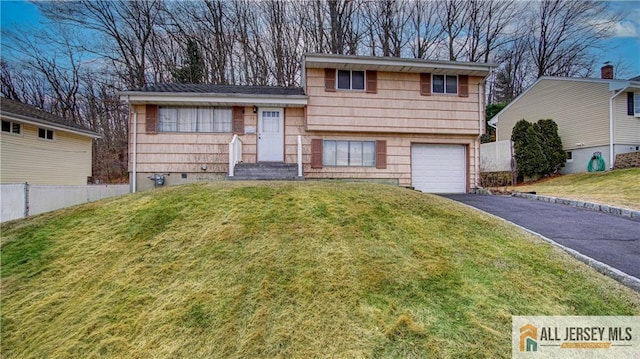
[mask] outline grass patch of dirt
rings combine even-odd
[[[640,296],[536,238],[492,218],[442,198],[386,185],[314,182],[290,183],[224,182],[173,187],[92,203],[1,225],[1,334],[3,358],[181,357],[270,358],[358,358],[369,357],[394,358],[492,358],[511,357],[511,315],[640,315]]]

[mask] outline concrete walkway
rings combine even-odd
[[[616,269],[632,277],[630,281],[635,282],[634,288],[640,283],[640,218],[633,218],[614,216],[607,213],[599,212],[564,205],[507,196],[499,196],[467,194],[442,195],[450,199],[460,202],[497,216],[543,236],[561,245],[574,250],[585,256],[589,257]],[[587,259],[579,258],[586,262],[591,262]]]

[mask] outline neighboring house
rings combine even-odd
[[[319,179],[353,179],[382,181],[429,192],[466,192],[477,187],[479,171],[479,136],[484,133],[484,86],[492,66],[486,64],[359,56],[308,54],[303,58],[302,88],[181,84],[158,84],[120,93],[122,99],[130,103],[130,170],[135,191],[149,189],[157,182],[151,180],[162,175],[166,185],[229,178],[270,178],[268,173],[291,164],[294,178]]]
[[[563,173],[586,172],[588,164],[596,151],[601,153],[607,168],[613,168],[616,154],[640,151],[640,77],[627,80],[613,80],[613,66],[607,65],[602,68],[602,79],[551,77],[542,77],[488,122],[497,128],[497,141],[509,140],[515,123],[523,118],[533,123],[540,119],[552,119],[558,124],[559,132],[568,157]]]
[[[92,176],[92,140],[102,136],[83,127],[58,116],[46,112],[34,107],[4,98],[0,98],[0,116],[1,120],[0,147],[0,183],[22,183],[54,185],[86,185],[88,177]]]

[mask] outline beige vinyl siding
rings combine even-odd
[[[309,97],[307,112],[306,127],[308,131],[373,132],[440,134],[479,134],[481,130],[478,107],[478,84],[483,79],[479,77],[469,77],[469,97],[459,97],[454,94],[433,94],[429,96],[420,96],[420,73],[401,73],[377,72],[377,94],[371,94],[364,91],[340,90],[333,92],[326,92],[324,86],[324,69],[307,69],[306,91]]]
[[[61,185],[87,185],[87,177],[92,175],[91,169],[92,157],[92,141],[90,137],[73,134],[54,129],[54,141],[38,139],[38,126],[23,124],[22,134],[12,134],[0,132],[1,183],[19,183],[28,182],[32,184]]]
[[[355,133],[339,134],[332,132],[319,132],[311,134],[304,138],[303,158],[305,178],[312,179],[335,179],[340,178],[363,179],[386,179],[397,180],[400,186],[411,187],[411,144],[457,144],[467,146],[467,161],[468,167],[467,171],[469,188],[475,188],[474,181],[477,155],[475,151],[476,147],[477,137],[473,136],[465,136],[405,134],[400,135],[388,134],[359,134]],[[340,166],[333,167],[325,166],[320,169],[311,169],[311,141],[314,137],[326,140],[357,140],[366,141],[387,140],[387,169],[380,169],[373,167],[362,167]]]
[[[627,115],[627,92],[623,92],[614,99],[614,144],[640,144],[640,118]]]
[[[228,173],[228,163],[229,143],[233,137],[233,133],[159,133],[152,135],[146,134],[145,105],[134,105],[134,109],[138,112],[137,172],[196,173],[201,173],[203,164],[207,166],[206,173]],[[296,163],[297,135],[303,133],[304,113],[302,108],[285,108],[285,162]],[[246,134],[238,136],[243,142],[243,163],[255,163],[257,159],[257,130],[255,134]],[[244,107],[244,126],[257,129],[257,116],[252,107]],[[133,170],[133,137],[129,142],[129,171]],[[131,120],[131,128],[133,128],[133,114]],[[133,136],[132,130],[129,136]]]
[[[499,116],[497,141],[510,139],[512,130],[516,122],[523,118],[531,122],[535,122],[540,119],[553,119],[558,125],[564,148],[570,149],[605,145],[609,143],[609,95],[607,82],[596,82],[542,79],[522,97],[512,104]],[[576,145],[580,142],[584,145]]]

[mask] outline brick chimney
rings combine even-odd
[[[613,79],[614,72],[614,68],[613,65],[606,63],[601,69],[601,79]]]

